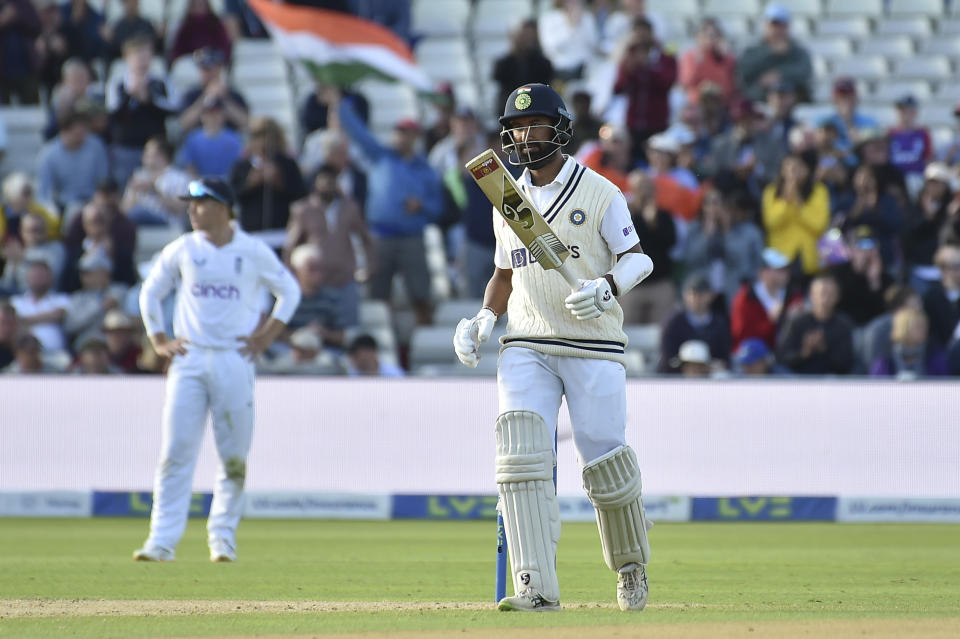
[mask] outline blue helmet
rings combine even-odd
[[[536,83],[521,85],[509,95],[504,108],[504,113],[498,120],[504,128],[501,132],[501,142],[511,164],[518,165],[533,165],[534,168],[572,140],[572,118],[559,94],[550,86]],[[534,156],[530,148],[524,143],[518,145],[510,133],[515,129],[509,126],[512,119],[527,116],[544,116],[554,121],[554,125],[535,125],[551,127],[554,132],[551,139],[540,141],[545,145],[554,146],[551,151]]]

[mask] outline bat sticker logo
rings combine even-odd
[[[501,209],[505,217],[517,223],[521,224],[523,229],[527,230],[533,227],[534,223],[533,213],[523,202],[520,195],[513,186],[506,174],[503,178],[503,197]]]

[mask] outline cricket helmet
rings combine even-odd
[[[572,117],[559,94],[550,86],[536,83],[521,85],[509,95],[504,108],[504,112],[499,121],[503,127],[501,134],[501,143],[511,165],[528,165],[535,168],[572,140]],[[534,154],[532,149],[526,143],[529,138],[529,129],[544,126],[550,128],[554,131],[550,139],[537,141],[543,148],[540,153]],[[537,125],[526,127],[510,127],[512,119],[528,116],[545,116],[553,121],[553,125]],[[517,143],[510,132],[526,128],[527,135],[522,143]]]

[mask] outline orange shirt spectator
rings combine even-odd
[[[681,55],[678,66],[678,82],[684,89],[690,102],[698,103],[700,90],[704,83],[711,83],[720,88],[724,101],[729,104],[735,96],[736,90],[735,72],[736,58],[728,52],[728,47],[719,24],[712,18],[705,18],[702,23],[698,32],[696,46],[688,50]]]
[[[599,130],[599,143],[585,145],[577,159],[585,166],[595,171],[612,182],[624,193],[628,192],[629,188],[627,175],[633,167],[631,160],[631,138],[626,129],[617,125],[605,124]]]

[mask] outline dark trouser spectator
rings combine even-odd
[[[420,324],[428,324],[432,322],[430,300],[431,280],[426,258],[426,248],[422,233],[421,235],[397,237],[375,237],[378,268],[370,277],[370,296],[376,300],[390,301],[394,274],[400,274],[403,278],[406,291]]]

